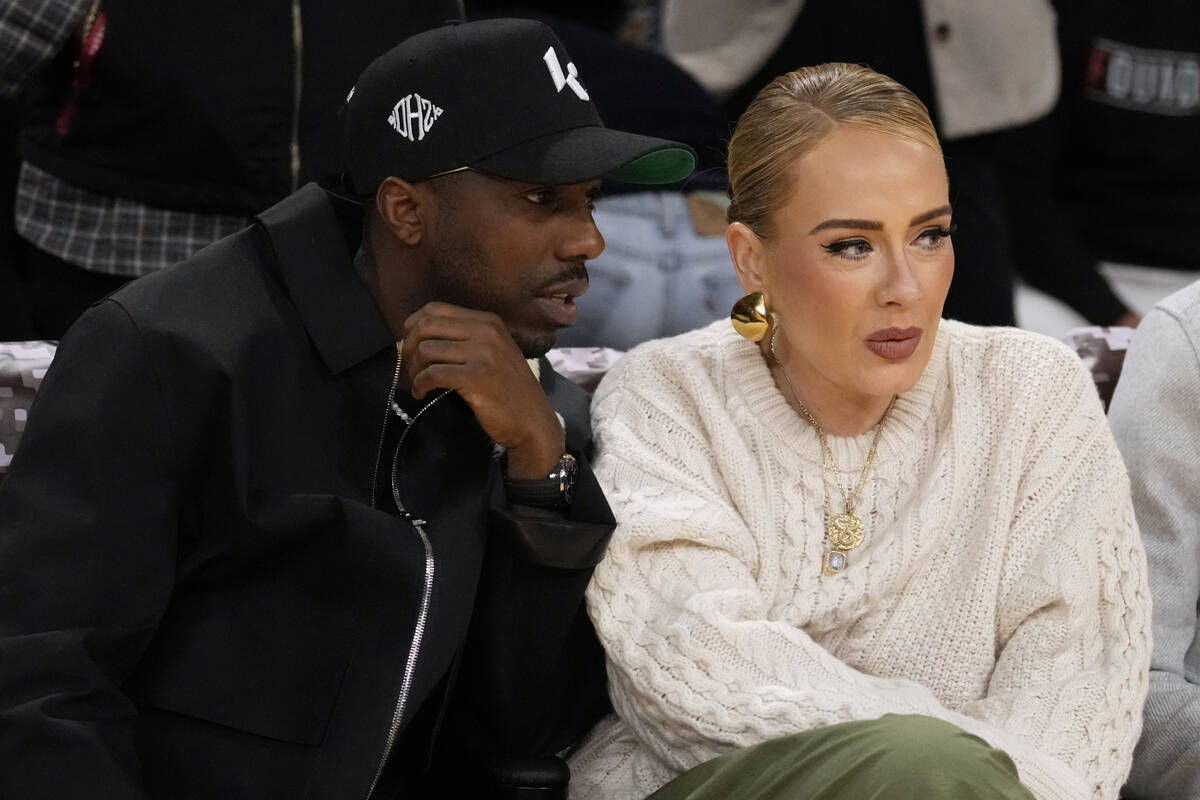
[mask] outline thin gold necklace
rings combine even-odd
[[[875,434],[865,463],[853,492],[848,492],[835,477],[840,471],[823,429],[799,397],[787,371],[778,357],[775,348],[777,328],[772,333],[769,349],[772,359],[781,370],[793,398],[806,419],[814,428],[820,442],[825,516],[828,521],[826,532],[830,545],[825,551],[822,562],[822,573],[832,576],[843,572],[849,565],[849,551],[859,546],[865,538],[865,526],[862,520],[855,512],[855,507],[860,499],[867,477],[875,459],[880,438],[886,422],[899,396],[893,395],[875,430]],[[835,475],[834,483],[843,497],[844,513],[833,515],[827,473],[831,465]]]

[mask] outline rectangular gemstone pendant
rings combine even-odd
[[[835,548],[830,548],[824,554],[822,570],[824,574],[832,576],[836,575],[845,570],[848,565],[848,556],[846,552]]]

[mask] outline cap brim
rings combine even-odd
[[[688,145],[663,139],[594,126],[584,126],[539,137],[474,162],[468,166],[502,177],[534,183],[561,185],[606,178],[634,184],[669,184],[681,181],[694,171],[697,161],[696,152]]]

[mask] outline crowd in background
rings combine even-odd
[[[589,265],[592,287],[580,303],[579,323],[559,335],[559,345],[629,349],[638,343],[698,328],[723,316],[742,293],[727,249],[725,148],[739,116],[770,78],[803,65],[838,61],[868,65],[908,86],[926,106],[941,136],[953,208],[955,269],[943,316],[978,325],[1015,325],[1058,337],[1080,325],[1137,327],[1148,317],[1110,418],[1130,471],[1157,607],[1174,609],[1160,628],[1138,784],[1152,797],[1156,781],[1200,785],[1200,772],[1186,758],[1200,722],[1200,703],[1181,676],[1196,673],[1199,583],[1193,507],[1195,462],[1187,445],[1200,373],[1200,289],[1177,295],[1200,276],[1200,27],[1200,7],[1190,0],[1005,0],[617,0],[571,5],[553,2],[345,0],[335,6],[315,0],[180,0],[168,13],[151,0],[10,0],[0,12],[0,341],[59,339],[89,305],[128,282],[186,259],[199,249],[246,226],[254,216],[310,181],[351,194],[341,170],[339,109],[354,78],[377,55],[412,32],[458,17],[533,16],[553,26],[572,56],[608,126],[689,143],[699,154],[698,170],[682,183],[651,188],[609,182],[594,209],[607,249]]]
[[[1146,9],[1111,0],[1022,0],[999,7],[984,2],[827,0],[712,2],[705,0],[609,0],[572,7],[546,2],[357,3],[330,15],[316,2],[203,5],[192,20],[176,9],[168,19],[147,3],[80,0],[15,0],[0,20],[0,100],[0,340],[58,338],[86,306],[134,277],[166,266],[231,232],[306,180],[337,181],[337,116],[345,86],[368,59],[405,33],[456,16],[531,15],[551,23],[571,49],[608,124],[690,142],[702,156],[700,170],[684,184],[653,192],[609,184],[596,212],[609,249],[592,266],[592,288],[579,323],[561,343],[628,348],[642,340],[689,330],[723,314],[740,293],[728,264],[724,234],[724,146],[740,112],[769,77],[803,64],[844,61],[869,65],[911,87],[927,106],[942,135],[955,206],[957,271],[944,315],[977,324],[1018,324],[1057,336],[1076,325],[1134,325],[1157,300],[1192,281],[1200,264],[1200,246],[1188,233],[1200,220],[1200,167],[1192,144],[1200,132],[1200,12],[1185,0],[1157,0]]]

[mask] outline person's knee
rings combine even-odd
[[[890,715],[880,719],[876,734],[883,739],[872,764],[872,771],[887,790],[888,797],[1029,797],[1028,793],[1020,784],[1016,767],[1006,754],[954,725],[931,717]]]

